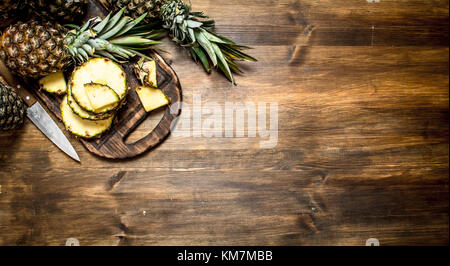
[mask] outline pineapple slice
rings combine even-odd
[[[148,112],[149,112],[156,109],[166,105],[170,103],[168,99],[160,89],[147,87],[143,86],[141,86],[135,89],[143,106],[147,113]]]
[[[110,113],[102,114],[92,114],[86,111],[79,106],[73,98],[71,94],[71,90],[69,85],[68,89],[67,98],[68,104],[74,113],[76,114],[80,117],[84,119],[91,120],[102,120],[110,117],[114,114]]]
[[[94,83],[89,83],[84,85],[86,92],[86,94],[93,109],[95,113],[103,113],[108,112],[115,109],[120,103],[120,99],[116,92],[109,87],[110,86]]]
[[[74,134],[81,137],[86,138],[93,138],[99,136],[110,128],[113,122],[114,116],[103,120],[94,121],[90,120],[83,119],[74,113],[70,107],[67,100],[67,95],[66,95],[60,105],[62,120],[68,130]]]
[[[67,84],[62,71],[54,73],[40,79],[39,82],[40,88],[50,93],[61,94],[62,94],[66,93],[67,89]]]
[[[72,96],[79,106],[85,110],[92,113],[103,113],[108,111],[100,112],[96,112],[90,101],[85,89],[84,85],[90,83],[95,83],[109,86],[118,96],[121,102],[125,98],[127,91],[127,83],[126,76],[121,66],[109,59],[105,58],[94,58],[84,63],[74,71],[68,85],[71,87],[71,92]]]
[[[149,72],[148,73],[146,81],[148,85],[148,86],[156,88],[158,87],[157,83],[156,66],[156,62],[153,60],[145,63],[144,64],[145,70]]]

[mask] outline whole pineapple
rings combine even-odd
[[[116,10],[126,6],[129,16],[136,17],[142,14],[147,14],[147,22],[160,21],[164,29],[168,31],[173,41],[182,46],[188,49],[189,53],[196,62],[201,62],[205,70],[209,73],[211,72],[211,63],[213,67],[218,67],[233,84],[235,83],[232,72],[238,73],[242,73],[236,62],[237,60],[242,61],[257,61],[257,60],[241,51],[251,47],[239,45],[228,39],[214,32],[212,28],[215,24],[214,20],[206,20],[207,17],[201,12],[192,12],[190,5],[186,4],[181,0],[102,0],[107,2],[107,6],[111,9]]]
[[[124,9],[113,16],[109,15],[103,20],[97,17],[91,19],[80,27],[72,25],[74,29],[69,31],[56,22],[33,21],[28,23],[19,22],[8,27],[3,33],[0,39],[0,58],[8,67],[14,73],[24,77],[38,78],[64,69],[74,63],[80,63],[88,61],[92,57],[106,57],[119,62],[124,62],[137,55],[142,55],[138,50],[147,49],[154,44],[161,43],[150,39],[160,34],[144,29],[134,28],[145,16],[135,20],[123,15]]]
[[[3,82],[0,77],[0,132],[2,132],[14,129],[21,125],[23,123],[26,112],[26,107],[23,101],[10,86]]]
[[[112,9],[119,10],[126,6],[125,14],[133,18],[137,18],[144,14],[147,14],[146,22],[151,22],[157,20],[159,20],[160,16],[160,10],[163,5],[172,1],[170,0],[149,0],[151,1],[145,0],[106,0]]]
[[[6,26],[12,21],[16,18],[19,13],[23,8],[25,4],[25,0],[0,0],[0,15],[1,19],[0,24],[0,28]]]
[[[34,21],[30,23],[19,22],[7,28],[2,35],[0,41],[0,58],[7,66],[10,70],[23,77],[30,77],[35,78],[53,73],[70,65],[70,58],[65,50],[65,42],[64,37],[67,31],[64,27],[57,23]]]
[[[87,10],[88,0],[28,0],[30,6],[35,13],[41,16],[46,19],[55,20],[59,22],[73,22],[83,17]]]

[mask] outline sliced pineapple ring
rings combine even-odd
[[[103,113],[108,112],[115,109],[120,103],[120,99],[116,92],[112,89],[109,86],[95,83],[89,83],[84,85],[86,92],[86,94],[92,107],[93,107],[95,113]]]
[[[107,119],[95,121],[83,119],[73,112],[68,103],[67,98],[67,94],[62,101],[60,106],[62,119],[67,129],[74,134],[81,137],[86,138],[93,138],[98,136],[108,130],[111,126],[113,122],[114,116]]]
[[[49,75],[40,79],[39,82],[40,88],[50,93],[62,94],[66,93],[67,89],[67,84],[63,74],[63,72],[57,72]]]
[[[135,89],[143,106],[147,113],[148,112],[149,112],[156,109],[166,105],[170,103],[168,99],[160,89],[147,87],[143,86],[141,86]]]
[[[84,85],[90,83],[95,83],[109,86],[118,96],[121,101],[125,98],[127,91],[127,85],[126,76],[121,66],[109,59],[105,58],[93,58],[83,64],[74,71],[69,82],[71,89],[72,96],[81,108],[82,108],[89,112],[96,113],[103,113],[101,112],[96,112],[87,95]]]
[[[81,118],[89,120],[101,120],[106,119],[112,116],[113,115],[112,113],[100,114],[92,114],[86,111],[79,106],[73,98],[71,94],[71,90],[69,85],[68,89],[67,98],[68,104],[74,113],[81,117]]]

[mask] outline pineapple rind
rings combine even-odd
[[[136,75],[143,85],[156,88],[158,87],[157,80],[157,72],[156,61],[152,59],[153,60],[147,60],[143,58],[141,58],[134,66],[134,71]]]
[[[151,68],[150,66],[150,70],[149,68],[150,73],[147,78],[147,81],[150,86],[156,88],[158,87],[157,80],[157,73],[156,62],[154,60],[150,62]]]
[[[107,0],[110,7],[114,10],[120,10],[121,8],[126,7],[125,14],[135,19],[144,14],[147,14],[147,17],[145,19],[146,22],[150,22],[158,20],[160,16],[160,10],[162,6],[174,0]]]
[[[0,40],[0,58],[12,72],[22,77],[39,78],[64,69],[71,64],[72,60],[66,52],[66,48],[64,36],[67,30],[61,25],[55,22],[32,20],[26,23],[20,22],[11,25],[3,31]]]
[[[66,95],[60,105],[62,120],[67,130],[80,137],[88,139],[97,137],[108,130],[111,126],[114,120],[114,116],[103,120],[99,120],[95,121],[91,120],[83,119],[73,112],[71,108],[68,104],[67,95]]]
[[[46,19],[54,20],[60,22],[73,22],[82,17],[86,13],[88,4],[88,0],[34,0],[29,2],[30,7],[36,14]]]
[[[5,83],[0,75],[0,132],[3,132],[15,129],[16,128],[23,124],[26,113],[26,106],[22,99],[18,96],[14,89]]]

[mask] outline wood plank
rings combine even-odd
[[[370,3],[364,1],[294,0],[272,1],[266,0],[230,1],[191,0],[195,9],[204,11],[217,20],[216,30],[241,43],[254,46],[250,53],[259,59],[258,63],[242,64],[246,74],[235,76],[239,86],[233,86],[219,73],[207,74],[187,56],[186,51],[164,39],[164,58],[178,74],[183,88],[183,100],[191,109],[195,95],[201,95],[202,104],[216,102],[222,109],[226,102],[278,102],[278,143],[273,149],[260,149],[261,137],[245,138],[169,137],[165,143],[146,155],[136,159],[116,162],[91,156],[79,143],[71,139],[82,160],[80,165],[60,153],[30,122],[9,138],[0,138],[0,245],[64,245],[66,238],[75,237],[84,245],[361,245],[370,237],[378,238],[382,245],[448,245],[449,169],[448,85],[448,1],[405,0]],[[156,115],[135,131],[137,140],[154,127],[160,116]]]
[[[235,6],[241,2],[237,0],[218,5],[214,1],[193,1],[193,6],[200,10],[208,10],[208,14],[218,21],[216,27],[218,32],[229,36],[232,35],[236,41],[251,45],[291,45],[304,41],[305,29],[310,37],[309,45],[351,45],[355,46],[368,45],[403,46],[419,46],[423,45],[448,46],[448,1],[437,1],[431,4],[427,1],[400,1],[386,0],[375,3],[357,0],[347,1],[343,0],[335,1],[279,1],[275,2],[267,0],[261,1],[246,1],[247,8],[235,12]]]

